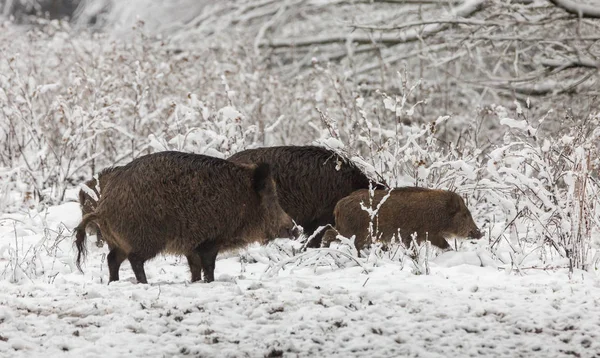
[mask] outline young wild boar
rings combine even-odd
[[[277,237],[288,237],[293,226],[292,220],[283,210],[278,203],[276,186],[272,178],[268,164],[240,165],[225,160],[207,156],[169,151],[139,157],[116,171],[105,188],[94,212],[86,215],[76,229],[77,265],[80,269],[81,260],[85,253],[85,228],[90,222],[97,224],[111,249],[107,258],[109,270],[109,282],[119,280],[119,267],[124,260],[128,258],[138,282],[147,283],[144,267],[144,262],[162,252],[185,255],[191,270],[192,281],[199,281],[203,270],[205,282],[214,281],[215,260],[219,251],[239,248],[253,242],[264,242]]]
[[[297,224],[302,226],[306,235],[311,236],[319,226],[333,225],[334,221],[333,209],[338,201],[358,189],[369,188],[369,180],[365,174],[353,164],[340,157],[333,151],[318,146],[278,146],[274,147],[252,149],[239,152],[227,159],[237,163],[249,163],[264,162],[271,165],[281,206]],[[323,231],[306,246],[319,248]],[[380,184],[372,183],[376,188],[385,188]]]
[[[85,182],[85,185],[94,192],[96,198],[100,198],[102,190],[107,184],[109,182],[115,171],[119,170],[120,167],[110,167],[104,169],[98,173],[98,181],[94,178],[91,179]],[[82,217],[94,211],[97,205],[97,200],[85,190],[81,189],[79,192],[79,202],[82,213]],[[92,235],[96,234],[97,238],[96,243],[97,247],[102,247],[104,243],[102,236],[102,234],[95,223],[90,223],[87,227],[86,231],[88,235]]]
[[[382,205],[377,216],[373,221],[373,226],[381,242],[390,242],[393,235],[399,234],[406,245],[410,245],[412,233],[417,233],[417,242],[423,242],[426,238],[434,245],[445,250],[451,249],[445,238],[458,237],[479,239],[483,236],[473,220],[471,214],[462,198],[454,192],[414,187],[400,187],[392,190],[390,195]],[[369,225],[370,221],[368,213],[361,208],[361,201],[368,208],[376,209],[379,203],[387,194],[389,190],[375,190],[372,203],[370,205],[369,190],[359,190],[338,202],[335,208],[335,217],[336,229],[328,229],[323,240],[323,246],[328,246],[331,241],[335,240],[337,232],[346,237],[356,235],[355,246],[359,253],[363,247],[369,246],[372,241],[369,232]]]

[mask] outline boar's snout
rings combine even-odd
[[[298,226],[298,225],[294,223],[293,227],[289,230],[290,239],[291,238],[296,239],[301,235],[301,231]]]
[[[271,229],[267,231],[266,243],[277,238],[294,238],[297,231],[297,227],[295,223],[292,219],[279,205],[280,204],[275,203],[275,221],[271,224]]]
[[[280,238],[296,238],[298,235],[298,230],[294,227],[290,228],[282,228],[279,233],[277,237]]]
[[[468,237],[471,238],[475,239],[479,239],[483,237],[483,233],[478,229],[475,229],[470,232],[469,231]]]
[[[296,224],[293,221],[289,215],[285,214],[285,218],[283,219],[283,223],[284,223],[280,228],[279,232],[277,236],[279,238],[297,238],[299,234],[299,231]]]

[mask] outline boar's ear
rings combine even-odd
[[[270,165],[266,163],[259,163],[254,171],[253,178],[253,187],[256,192],[260,193],[270,186],[271,172]]]
[[[447,203],[447,208],[450,214],[452,215],[460,211],[461,207],[462,201],[461,197],[457,194],[453,192],[449,192],[449,195]]]

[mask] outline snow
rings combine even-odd
[[[37,87],[37,92],[41,94],[43,94],[49,91],[54,91],[60,88],[60,84],[58,83],[55,83],[51,84],[41,85]]]
[[[228,106],[223,108],[219,111],[219,112],[222,117],[227,120],[233,120],[237,121],[242,119],[243,115],[233,107],[232,106]]]
[[[571,280],[564,269],[542,269],[538,255],[531,255],[522,265],[519,273],[493,258],[482,241],[475,247],[463,246],[460,251],[443,253],[429,261],[431,275],[414,275],[410,263],[389,260],[363,261],[369,272],[356,265],[349,264],[343,267],[311,266],[284,267],[275,273],[267,254],[276,245],[286,246],[288,240],[280,240],[266,247],[252,246],[246,252],[221,254],[216,266],[216,281],[212,283],[191,283],[185,259],[173,256],[160,256],[146,263],[149,285],[137,284],[127,261],[121,267],[121,281],[107,284],[106,248],[98,248],[88,239],[89,254],[82,274],[74,269],[73,239],[69,233],[80,220],[79,203],[69,202],[40,213],[31,212],[0,216],[0,270],[3,288],[0,294],[0,357],[63,356],[72,357],[139,356],[201,356],[205,357],[320,356],[335,357],[368,356],[446,357],[451,356],[537,357],[590,356],[600,352],[597,333],[600,322],[600,285],[595,273],[576,271]],[[23,273],[18,281],[11,283],[12,271]],[[17,259],[14,250],[15,242],[19,242]],[[28,262],[38,262],[35,269]],[[16,271],[13,262],[20,262]]]
[[[316,145],[320,145],[332,150],[340,150],[345,148],[345,146],[343,142],[338,139],[333,137],[328,137],[330,138],[321,139],[315,142]]]
[[[396,111],[397,100],[392,99],[394,98],[389,97],[385,97],[383,100],[384,105],[387,110],[394,112]]]
[[[528,128],[528,123],[524,120],[517,120],[510,118],[501,118],[500,123],[507,126],[511,128],[516,128],[524,130]]]
[[[279,125],[285,117],[284,115],[281,115],[270,125],[269,126],[265,127],[264,131],[267,132],[273,132]]]
[[[88,187],[85,183],[81,183],[79,186],[79,188],[93,199],[93,200],[98,201],[99,199],[98,197],[92,188]],[[96,183],[96,187],[98,187],[99,189],[99,187]]]

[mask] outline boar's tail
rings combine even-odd
[[[97,213],[91,213],[84,216],[80,224],[75,228],[76,236],[75,244],[78,251],[76,262],[76,265],[80,272],[84,272],[81,268],[81,261],[85,258],[87,254],[86,241],[86,226],[92,221],[98,219]]]

